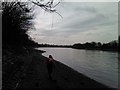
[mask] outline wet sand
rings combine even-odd
[[[57,61],[55,61],[55,64],[52,75],[52,80],[49,79],[48,76],[47,70],[45,62],[47,58],[41,55],[42,54],[38,52],[40,51],[34,51],[30,56],[31,61],[28,67],[24,76],[20,81],[16,87],[16,89],[22,89],[27,88],[32,89],[39,88],[43,89],[44,88],[53,88],[55,89],[72,88],[70,89],[75,88],[99,88],[107,90],[111,90],[113,88],[110,88],[102,84],[97,82],[92,79],[91,79],[80,73],[79,73],[71,68]]]

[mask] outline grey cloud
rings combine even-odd
[[[57,30],[43,30],[41,33],[45,36],[54,36],[69,37],[71,35],[78,34],[76,33],[83,32],[94,29],[94,28],[104,26],[114,24],[111,22],[109,22],[105,19],[107,19],[104,15],[100,14],[98,14],[93,17],[92,18],[90,17],[87,19],[83,21],[81,21],[80,22],[79,17],[72,18],[76,20],[74,22],[70,21],[69,23],[69,20],[65,22],[64,22],[59,26],[57,26],[59,27],[55,29]]]
[[[99,25],[102,25],[103,23],[105,23],[105,17],[101,15],[96,15],[96,16],[91,18],[90,16],[89,19],[86,19],[87,20],[81,21],[81,20],[79,20],[79,17],[75,17],[78,18],[78,19],[77,18],[75,22],[69,22],[69,23],[64,24],[61,26],[61,29],[67,28],[68,30],[71,29],[74,30],[75,33],[75,30],[81,29],[83,32],[84,28],[87,28],[87,29],[91,27],[94,27]],[[82,29],[83,29],[83,30]],[[80,32],[80,31],[79,32]]]
[[[38,32],[41,36],[50,37],[63,37],[68,38],[72,33],[70,33],[74,30],[71,30],[71,32],[67,30],[65,30],[65,29],[61,31],[60,29],[56,29],[55,31],[55,29],[51,30],[43,29],[43,30],[39,32],[38,30]],[[75,33],[73,33],[73,34],[74,34]]]
[[[106,20],[109,18],[107,18],[103,15],[101,14],[97,14],[97,15],[91,18],[89,17],[90,18],[83,21],[79,21],[81,20],[77,19],[77,21],[73,22],[65,23],[67,24],[61,24],[63,25],[58,28],[59,29],[63,30],[62,31],[62,33],[60,30],[59,35],[57,32],[57,35],[66,36],[68,36],[76,34],[80,32],[83,32],[94,29],[95,28],[99,28],[107,26],[110,26],[115,24],[117,24],[113,21]],[[78,18],[80,17],[76,17]]]
[[[71,22],[71,21],[67,23],[63,24],[62,23],[61,29],[65,29],[64,28],[76,30],[81,29],[83,31],[86,27],[88,31],[90,29],[88,28],[98,27],[105,26],[109,26],[117,23],[114,22],[116,21],[109,21],[109,19],[103,15],[101,14],[97,14],[93,17],[90,17],[86,19],[83,21],[80,20],[79,17],[74,17],[77,18],[76,21]]]
[[[0,0],[0,10],[2,10],[2,2]]]
[[[49,37],[54,36],[58,33],[60,33],[56,30],[52,30],[42,29],[44,30],[40,31],[40,33],[42,36],[46,36]]]
[[[78,12],[80,11],[81,12],[82,11],[87,12],[96,13],[97,12],[95,8],[91,7],[76,7],[74,10]]]

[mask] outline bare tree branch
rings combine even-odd
[[[40,1],[36,0],[36,2],[32,0],[28,0],[31,2],[36,5],[40,7],[44,10],[51,13],[56,13],[62,18],[63,18],[62,15],[59,14],[55,8],[56,6],[60,4],[61,0],[57,3],[54,5],[52,4],[54,4],[54,0],[50,0],[46,3],[42,3],[44,4],[40,3]]]
[[[62,18],[63,18],[61,14],[59,14],[56,10],[55,14],[56,13]]]
[[[55,5],[54,4],[53,8],[57,6],[59,3],[60,5],[60,1]]]

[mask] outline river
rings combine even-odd
[[[118,53],[116,52],[99,51],[95,50],[81,50],[69,48],[39,48],[37,49],[46,51],[43,55],[48,57],[51,54],[55,60],[59,61],[63,63],[77,71],[93,79],[110,87],[114,88],[118,88]]]

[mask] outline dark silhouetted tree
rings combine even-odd
[[[90,49],[94,50],[92,49],[96,50],[94,49],[99,50],[109,50],[118,51],[116,50],[120,51],[118,49],[119,45],[117,40],[113,40],[115,41],[112,41],[108,43],[103,43],[103,44],[100,42],[90,42],[92,43],[88,42],[87,42],[83,44],[78,43],[73,45],[72,48],[81,49]]]
[[[32,29],[32,22],[30,21],[33,17],[32,10],[33,9],[29,8],[28,3],[22,2],[3,2],[2,5],[2,11],[3,9],[2,14],[2,32],[3,46],[6,45],[10,45],[15,47],[16,45],[16,47],[20,46],[24,46],[25,42],[27,42],[29,38],[29,37],[26,33],[31,27]]]
[[[99,47],[103,46],[102,45],[101,42],[98,42],[97,45]]]
[[[120,51],[120,35],[118,38],[118,51]]]
[[[7,46],[6,45],[15,47],[22,46],[31,45],[31,44],[33,45],[34,43],[29,37],[26,33],[29,29],[33,27],[32,24],[31,19],[32,21],[33,15],[32,10],[33,6],[32,8],[33,5],[32,4],[30,8],[29,5],[29,4],[24,2],[20,2],[16,1],[17,2],[3,2],[2,5],[2,25],[3,33],[2,31],[3,46]],[[36,5],[40,7],[44,10],[51,13],[51,12],[55,12],[56,13],[60,15],[62,17],[59,13],[57,13],[57,12],[55,8],[60,2],[59,2],[55,4],[54,5],[54,0],[48,0],[48,2],[44,3],[40,3],[43,1],[28,0],[30,1],[35,5]]]

